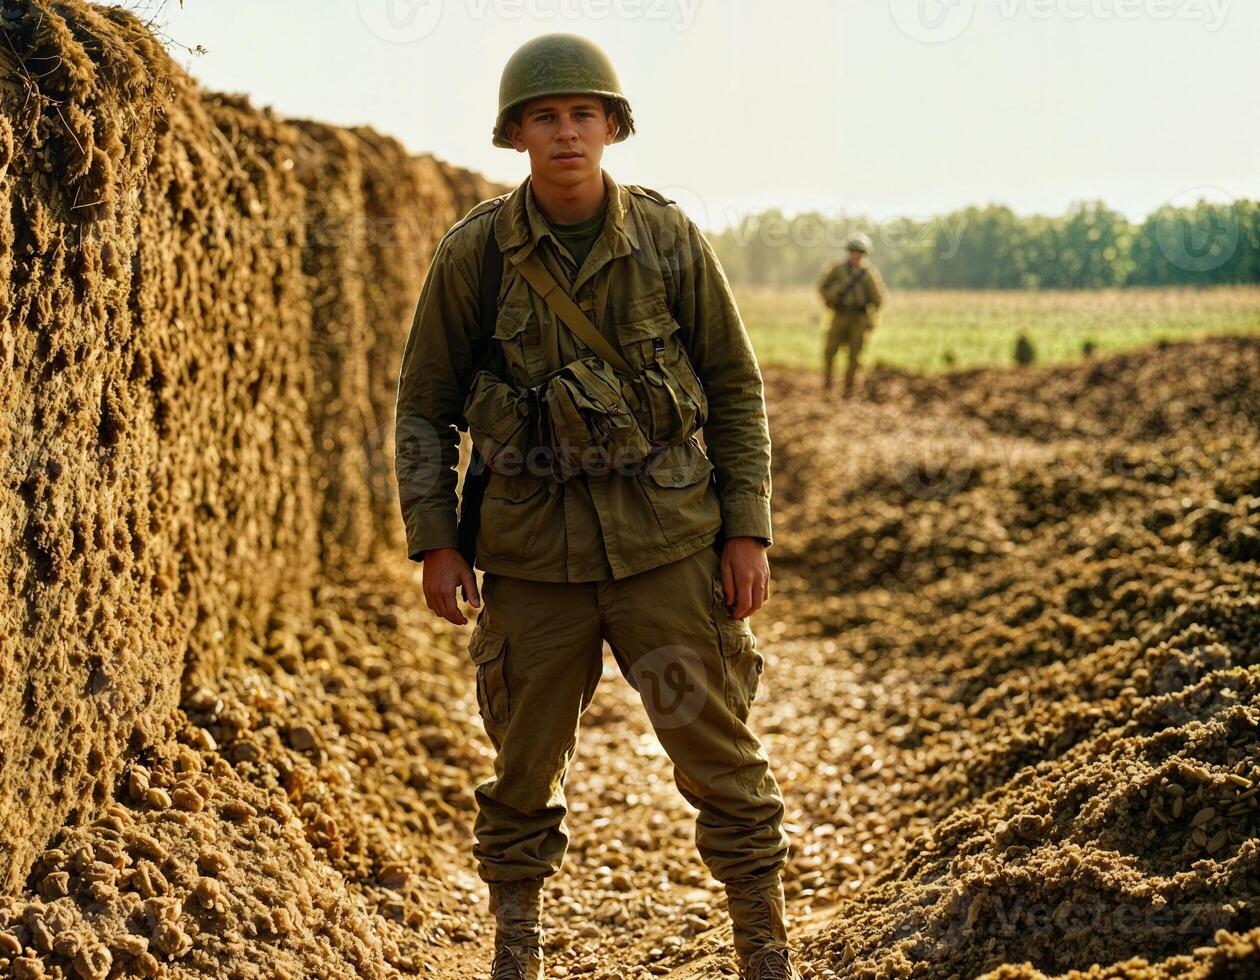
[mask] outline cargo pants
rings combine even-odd
[[[864,310],[835,312],[826,337],[823,355],[824,385],[829,389],[832,384],[833,362],[841,347],[847,347],[847,359],[845,373],[845,391],[849,392],[853,388],[860,357],[870,325],[868,314]]]
[[[483,881],[500,882],[547,877],[560,871],[567,847],[565,780],[577,743],[580,718],[591,703],[602,672],[602,642],[607,640],[623,675],[638,692],[657,735],[674,766],[675,783],[686,800],[698,810],[695,841],[702,860],[716,880],[738,886],[778,872],[787,860],[790,844],[781,826],[784,804],[762,745],[746,724],[764,663],[748,621],[732,619],[726,609],[717,547],[708,545],[692,555],[622,579],[587,583],[538,582],[486,572],[482,583],[482,605],[468,647],[477,672],[477,695],[484,726],[496,752],[494,777],[476,788],[475,855]]]

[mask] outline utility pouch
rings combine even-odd
[[[542,386],[540,398],[544,440],[551,446],[558,479],[566,479],[578,472],[600,473],[641,462],[651,451],[652,447],[639,425],[632,408],[637,401],[629,387],[602,357],[592,356],[568,362]]]
[[[525,473],[528,452],[541,443],[537,389],[519,387],[499,378],[488,370],[480,370],[475,375],[463,410],[474,445],[490,471],[510,476]]]
[[[636,363],[627,360],[595,327],[547,271],[535,253],[518,263],[517,269],[550,308],[555,317],[598,355],[565,364],[556,375],[565,379],[554,395],[553,446],[565,469],[580,465],[571,456],[565,457],[558,437],[568,434],[570,444],[587,449],[617,449],[624,454],[623,464],[641,459],[652,446],[679,445],[703,426],[707,408],[703,389],[675,332],[679,327],[663,306],[645,319],[624,326],[625,335],[637,344],[652,343],[650,355],[640,354]],[[592,405],[615,403],[618,409],[606,422],[596,423]],[[623,407],[630,418],[629,424],[620,417]],[[574,397],[589,385],[584,397]],[[612,459],[607,465],[615,467],[620,464]]]

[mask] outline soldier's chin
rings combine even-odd
[[[553,183],[561,185],[576,185],[589,178],[592,173],[598,171],[598,163],[593,166],[590,157],[583,157],[579,162],[566,164],[558,163],[552,160],[547,161],[546,174]]]

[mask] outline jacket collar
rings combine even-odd
[[[545,238],[554,240],[546,221],[538,207],[531,186],[531,178],[527,176],[510,194],[495,216],[494,229],[500,249],[505,255],[519,251],[516,262],[525,257]],[[601,171],[605,185],[608,210],[604,229],[594,248],[608,247],[610,258],[620,257],[639,247],[637,220],[631,213],[631,193],[618,185],[606,171]]]

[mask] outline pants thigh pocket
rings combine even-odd
[[[479,709],[487,729],[503,730],[507,725],[510,709],[510,698],[505,676],[504,663],[507,641],[505,636],[495,633],[478,624],[470,638],[469,647],[470,657],[476,668],[476,688]]]
[[[743,718],[755,700],[764,666],[764,658],[757,648],[757,640],[747,619],[739,620],[732,619],[727,610],[722,582],[719,575],[713,579],[713,615],[719,638],[728,705]]]

